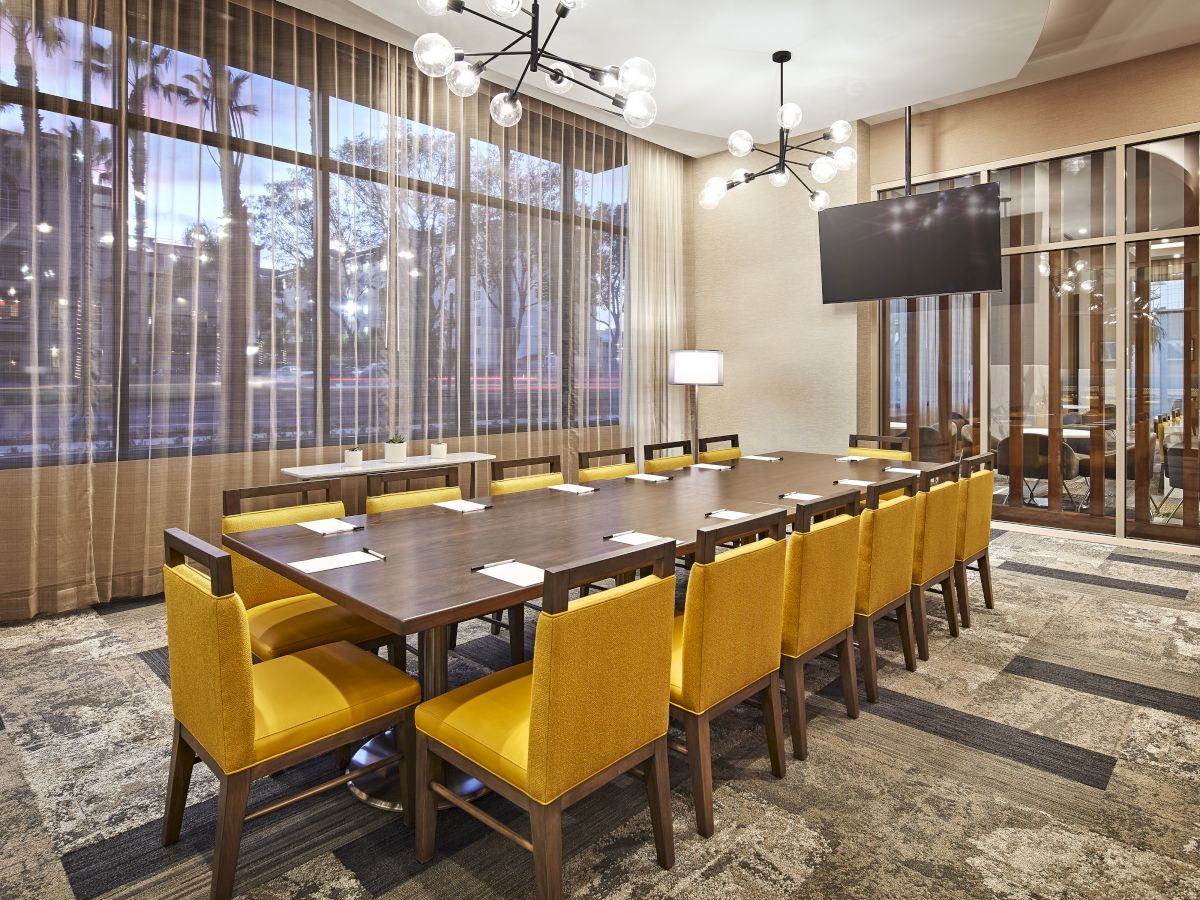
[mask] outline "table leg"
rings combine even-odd
[[[472,499],[476,496],[477,481],[476,476],[476,470],[479,463],[468,463],[469,477],[469,498]]]

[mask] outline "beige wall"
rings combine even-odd
[[[686,162],[685,172],[684,256],[691,316],[695,324],[696,346],[725,351],[725,387],[700,389],[701,434],[737,432],[749,452],[777,449],[845,451],[847,434],[855,430],[857,401],[856,358],[859,318],[855,304],[824,306],[821,302],[817,216],[809,209],[804,191],[797,183],[779,190],[764,179],[731,191],[716,210],[702,210],[695,201],[704,182],[715,174],[726,178],[741,163],[726,152]],[[858,188],[855,174],[840,174],[827,188],[837,206],[855,201]],[[756,154],[760,166],[767,157]]]
[[[932,173],[1056,150],[1200,121],[1200,45],[1194,45],[1061,79],[914,115],[913,132],[913,178]],[[895,119],[871,128],[870,180],[876,184],[903,178],[903,119]]]

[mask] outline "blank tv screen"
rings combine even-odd
[[[828,209],[818,214],[823,295],[824,303],[907,297],[996,291],[1001,289],[1000,222],[999,184],[989,183],[974,186]]]

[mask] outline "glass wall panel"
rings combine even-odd
[[[1197,194],[1197,173],[1200,169],[1200,135],[1192,134],[1129,147],[1126,152],[1126,230],[1135,233],[1190,227],[1200,224]]]
[[[1114,235],[1116,226],[1115,215],[1115,151],[1110,149],[1063,158],[1041,161],[994,171],[991,178],[1001,186],[1001,244],[1003,248],[1026,246]]]

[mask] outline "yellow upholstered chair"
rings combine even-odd
[[[230,555],[175,528],[164,533],[165,563],[163,571],[174,730],[162,836],[164,846],[178,841],[194,764],[198,756],[220,781],[211,889],[214,899],[232,896],[243,823],[322,790],[344,784],[352,776],[342,775],[298,795],[245,814],[250,782],[395,727],[409,748],[413,747],[412,710],[421,698],[418,682],[372,654],[341,640],[252,665],[246,609],[235,589]],[[412,797],[412,765],[397,754],[354,772],[355,778],[375,769],[403,766],[407,796]],[[207,575],[187,565],[188,557],[206,566]]]
[[[858,640],[866,697],[871,702],[878,702],[877,663],[874,626],[876,621],[892,610],[896,611],[906,668],[915,672],[916,661],[910,603],[911,579],[914,542],[917,476],[909,475],[879,482],[867,488],[867,504],[861,515],[855,615],[855,629]],[[889,500],[882,500],[880,495],[901,490],[904,494]]]
[[[459,471],[457,465],[416,470],[391,472],[369,475],[367,481],[366,513],[371,514],[394,510],[424,507],[435,503],[462,499],[461,489],[459,485]],[[413,490],[408,486],[415,481],[422,482],[441,478],[444,482],[444,486]],[[402,485],[401,489],[396,491],[396,485]]]
[[[645,444],[643,450],[644,468],[645,474],[658,474],[686,467],[696,463],[692,453],[692,440],[683,440],[649,444]],[[655,453],[667,451],[666,455],[655,458]],[[668,451],[679,451],[674,453]]]
[[[737,434],[731,434],[698,439],[699,462],[703,463],[715,464],[737,459],[742,455]],[[730,446],[714,449],[709,449],[715,444],[727,444]]]
[[[627,447],[602,450],[580,451],[578,455],[578,479],[581,484],[597,481],[619,479],[638,472],[636,461],[636,451],[634,447]],[[620,456],[623,462],[596,466],[591,465],[596,459],[606,459]]]
[[[713,834],[712,775],[710,720],[752,696],[761,694],[772,772],[781,779],[785,772],[778,668],[783,611],[786,511],[775,510],[752,517],[705,527],[697,532],[695,563],[691,569],[683,612],[675,616],[670,684],[671,712],[683,723],[698,833],[706,838]],[[726,541],[752,540],[716,557],[716,548]]]
[[[509,460],[493,460],[491,464],[491,478],[490,495],[496,496],[546,488],[564,483],[560,456],[553,455]],[[548,466],[548,472],[522,476],[506,477],[505,474],[509,469],[534,467],[542,465]]]
[[[953,462],[925,470],[919,477],[919,491],[914,499],[916,503],[911,607],[918,657],[928,661],[928,631],[925,598],[925,591],[939,585],[944,602],[949,629],[952,636],[957,636],[959,630],[954,605],[953,575],[958,513],[958,463]]]
[[[909,438],[883,435],[851,434],[849,438],[848,455],[858,455],[907,462],[912,460]]]
[[[544,583],[544,611],[538,624],[533,662],[509,668],[429,700],[416,709],[416,856],[426,863],[434,854],[437,797],[459,806],[533,853],[537,897],[561,898],[562,810],[628,770],[644,762],[658,862],[666,869],[674,864],[666,740],[670,686],[675,541],[666,540],[563,567],[547,568]],[[527,840],[434,781],[430,771],[438,758],[473,776],[530,814],[532,840]],[[568,603],[568,591],[573,587],[635,571],[653,566],[653,574]]]
[[[858,491],[848,491],[798,505],[793,531],[787,543],[781,652],[784,685],[786,689],[794,757],[807,758],[807,737],[805,696],[804,664],[837,647],[843,696],[849,718],[857,718],[859,710],[854,643],[855,602],[860,530]]]
[[[954,571],[954,579],[962,627],[971,627],[966,572],[972,562],[976,562],[987,609],[994,608],[989,554],[996,457],[995,451],[963,459],[960,474]]]
[[[390,654],[395,652],[393,637],[384,629],[234,551],[230,551],[235,586],[246,609],[252,653],[259,659],[267,660],[319,645],[341,640],[373,649],[388,644]],[[343,518],[346,514],[340,496],[340,482],[335,479],[225,490],[223,494],[222,533],[226,535],[329,518]],[[241,512],[243,499],[301,494],[303,500],[315,492],[325,492],[325,501],[247,512]]]

